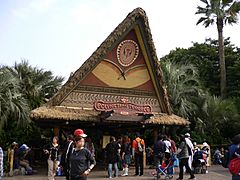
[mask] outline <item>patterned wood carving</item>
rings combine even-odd
[[[153,112],[161,112],[158,100],[156,97],[152,97],[132,96],[122,95],[106,94],[100,93],[80,92],[76,92],[74,91],[69,94],[69,95],[61,104],[61,106],[77,107],[81,106],[82,107],[89,108],[93,108],[94,104],[94,102],[98,101],[113,102],[118,102],[123,98],[128,98],[129,102],[140,105],[147,104],[151,106]]]
[[[81,92],[85,91],[90,92],[88,91],[93,92],[107,93],[116,94],[133,95],[144,96],[156,96],[154,92],[144,91],[132,89],[116,88],[101,87],[87,86],[80,86],[80,85],[76,88],[75,92],[77,90]]]

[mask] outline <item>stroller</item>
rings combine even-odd
[[[214,154],[214,159],[213,163],[216,164],[222,164],[222,160],[223,156],[220,151],[220,150],[217,149]]]
[[[194,153],[193,158],[192,166],[194,169],[194,173],[196,174],[203,173],[201,174],[206,174],[207,170],[207,163],[206,161],[207,157],[203,152],[202,150],[198,150]]]
[[[160,164],[159,167],[156,168],[156,171],[154,175],[155,175],[154,178],[154,179],[159,180],[161,179],[161,176],[164,176],[166,180],[174,178],[173,177],[173,173],[174,163],[176,160],[176,158],[173,154],[170,158],[166,158],[165,156],[165,158],[161,166]]]

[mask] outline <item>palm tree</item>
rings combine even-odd
[[[235,134],[239,132],[240,123],[239,122],[239,114],[237,108],[232,99],[223,99],[213,96],[207,96],[205,102],[201,108],[196,116],[200,119],[201,119],[204,127],[204,133],[208,136],[212,138],[212,141],[216,141],[213,143],[219,143],[219,140],[223,137],[228,138],[226,137],[231,137]]]
[[[197,108],[195,103],[194,100],[201,94],[201,90],[198,76],[198,72],[197,70],[193,65],[189,64],[179,64],[173,63],[167,60],[163,62],[161,60],[161,67],[163,71],[165,84],[168,91],[170,102],[171,105],[174,112],[175,113],[180,116],[187,118],[191,117],[192,113],[194,113],[195,109]]]
[[[20,81],[22,92],[24,96],[29,102],[31,109],[37,108],[38,107],[43,103],[47,102],[49,98],[51,98],[57,91],[61,86],[64,79],[63,77],[56,76],[55,77],[51,71],[46,71],[42,69],[36,68],[38,67],[33,67],[25,60],[24,60],[20,63],[15,63],[14,67],[12,68],[12,72],[16,78],[18,78]]]
[[[232,25],[238,22],[238,14],[240,11],[240,2],[235,0],[199,0],[204,3],[205,3],[205,7],[198,6],[196,14],[201,14],[205,15],[202,17],[198,20],[197,25],[201,23],[207,27],[208,27],[216,22],[218,33],[219,56],[221,82],[220,80],[221,97],[225,99],[226,93],[226,70],[225,65],[224,46],[223,29],[224,25],[228,24]]]
[[[10,70],[6,67],[1,67],[0,70],[0,130],[11,120],[16,120],[18,128],[19,127],[24,127],[27,125],[30,120],[28,115],[29,113],[29,108],[26,100],[23,96],[20,91],[21,87],[18,79],[14,77]]]

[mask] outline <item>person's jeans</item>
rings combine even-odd
[[[135,157],[135,175],[144,175],[143,174],[143,154],[136,154]],[[140,168],[140,174],[139,173],[139,166]]]
[[[115,177],[118,177],[118,167],[117,162],[113,164],[108,164],[108,175],[109,177],[113,177],[112,174],[112,167],[114,164],[114,170],[115,168],[114,172],[115,170]]]
[[[180,170],[179,175],[179,179],[183,179],[183,168],[185,165],[186,171],[190,173],[190,177],[192,178],[195,177],[191,169],[190,170],[189,163],[188,162],[189,158],[182,158],[184,159],[179,159],[179,166]]]

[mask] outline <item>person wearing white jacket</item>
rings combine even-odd
[[[191,152],[191,156],[190,154],[189,159],[188,161],[190,169],[192,169],[193,154],[194,147],[192,142],[190,138],[190,134],[188,133],[186,133],[185,136],[185,140],[190,152]]]

